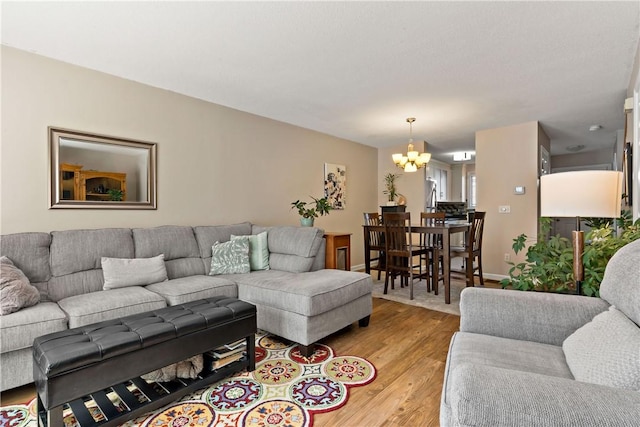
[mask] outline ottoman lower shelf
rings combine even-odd
[[[157,384],[168,392],[160,394],[152,384],[139,377],[134,378],[127,382],[118,384],[68,403],[77,422],[80,427],[98,426],[105,427],[116,426],[177,400],[184,395],[191,393],[245,369],[251,370],[249,357],[245,356],[239,360],[216,370],[209,370],[205,367],[196,379],[179,379]],[[98,422],[87,408],[84,402],[90,398],[94,400],[103,415]],[[40,425],[49,426],[47,418],[53,416],[52,411],[47,412],[38,402]],[[122,401],[127,408],[119,407],[107,396],[114,391]],[[133,384],[147,398],[143,403],[136,394],[129,390],[128,383]],[[63,413],[54,416],[58,419],[62,419]],[[64,405],[59,408],[61,412]]]

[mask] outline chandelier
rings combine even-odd
[[[400,168],[407,172],[415,172],[419,169],[427,165],[431,157],[431,153],[420,153],[414,149],[412,134],[412,125],[416,118],[408,118],[405,120],[409,123],[410,129],[410,137],[406,156],[405,154],[397,153],[392,155],[393,162]]]

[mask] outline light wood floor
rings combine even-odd
[[[357,323],[321,341],[332,347],[338,355],[356,355],[367,359],[376,366],[378,373],[377,378],[367,386],[351,388],[348,405],[336,411],[315,415],[315,426],[439,426],[439,406],[446,356],[452,334],[459,329],[459,316],[429,310],[400,303],[374,298],[371,322],[367,328],[359,328]],[[1,394],[1,404],[21,403],[29,400],[34,394],[33,386],[24,386]],[[488,282],[487,287],[500,287]]]

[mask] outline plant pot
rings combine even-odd
[[[399,204],[395,201],[388,201],[386,204],[386,206],[396,206]]]
[[[301,217],[300,220],[301,226],[304,227],[313,227],[314,223],[314,217],[304,218],[306,217]]]

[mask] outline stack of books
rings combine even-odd
[[[205,368],[209,368],[211,370],[216,370],[241,359],[246,356],[246,339],[243,339],[221,346],[209,351],[204,354]]]

